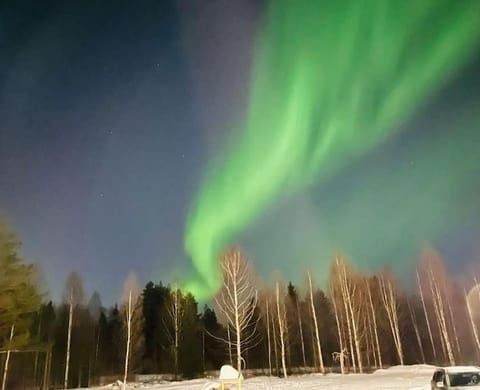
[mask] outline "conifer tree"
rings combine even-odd
[[[9,364],[12,349],[19,349],[28,345],[31,341],[29,330],[33,313],[38,311],[41,302],[41,298],[35,282],[35,268],[31,265],[24,263],[18,254],[19,242],[4,220],[0,219],[0,334],[0,349],[6,353],[4,363],[2,383],[2,390],[5,390],[7,385]]]

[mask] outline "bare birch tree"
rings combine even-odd
[[[74,310],[75,306],[82,303],[84,296],[82,283],[79,274],[73,271],[68,277],[66,282],[66,286],[64,296],[68,306],[68,323],[67,338],[66,359],[64,377],[64,388],[68,387],[71,342],[73,319]]]
[[[127,278],[124,285],[123,291],[124,295],[123,299],[124,303],[125,318],[126,338],[126,346],[124,363],[124,367],[123,388],[126,389],[126,386],[129,368],[129,364],[131,356],[132,334],[132,323],[134,312],[136,308],[136,303],[140,293],[140,288],[136,277],[132,272]]]
[[[269,297],[266,297],[265,301],[266,315],[266,320],[267,340],[267,348],[268,358],[269,374],[271,377],[272,373],[271,350],[271,346],[270,327],[270,316],[269,301]]]
[[[407,296],[407,304],[409,311],[411,321],[414,328],[415,333],[418,345],[422,360],[422,363],[424,364],[426,363],[424,351],[423,346],[421,339],[417,320],[416,315],[412,307],[411,306],[410,301]]]
[[[333,268],[333,274],[330,279],[331,287],[331,298],[336,310],[337,323],[340,324],[340,332],[346,334],[345,348],[350,350],[350,363],[355,373],[356,369],[356,364],[354,344],[352,334],[350,315],[347,300],[345,296],[345,290],[343,284],[343,273],[340,267],[339,263],[336,258]],[[344,330],[344,322],[346,322],[346,330]],[[337,298],[341,301],[337,304],[336,302]]]
[[[334,271],[332,283],[334,283],[332,290],[334,293],[332,300],[338,295],[334,292],[339,290],[341,300],[343,304],[345,319],[347,323],[348,336],[352,363],[355,372],[358,364],[359,373],[363,373],[363,367],[360,343],[361,343],[361,331],[360,327],[362,311],[363,310],[362,303],[364,300],[360,295],[361,291],[358,289],[358,285],[347,270],[346,262],[342,259],[336,256],[334,264]],[[355,297],[356,299],[354,304]]]
[[[452,329],[455,345],[458,356],[462,355],[461,354],[461,350],[458,335],[456,323],[454,314],[453,313],[451,302],[449,293],[447,293],[446,298],[446,303],[449,315],[451,327]]]
[[[173,348],[174,362],[174,369],[175,379],[178,375],[179,355],[179,351],[181,335],[182,323],[184,315],[184,308],[182,303],[183,297],[177,286],[174,286],[171,292],[169,299],[170,302],[167,305],[167,311],[169,322],[165,327],[167,332],[168,337]]]
[[[239,250],[234,249],[225,253],[221,262],[221,266],[223,271],[223,287],[214,299],[220,311],[226,319],[230,333],[233,333],[233,340],[226,340],[222,339],[229,347],[232,346],[236,349],[236,360],[237,370],[241,373],[242,367],[243,353],[250,348],[258,344],[260,336],[257,330],[257,323],[252,325],[256,311],[258,296],[257,291],[254,287],[253,282],[253,277],[248,263]]]
[[[373,325],[375,340],[376,350],[378,358],[378,363],[380,367],[383,367],[382,357],[379,340],[377,323],[375,310],[374,308],[369,279],[367,277],[366,282],[366,288],[369,301],[370,308]]]
[[[279,284],[277,281],[276,286],[276,297],[277,317],[279,333],[280,340],[281,356],[282,369],[284,378],[287,378],[286,357],[286,350],[285,346],[286,342],[285,339],[287,323],[286,320],[286,315],[285,311],[284,302],[280,300]]]
[[[367,367],[372,367],[371,362],[371,354],[372,350],[373,352],[375,351],[371,349],[372,345],[371,343],[370,320],[368,313],[364,313],[366,314],[363,317],[363,329],[365,329],[364,333],[365,347],[365,355],[367,363]],[[375,358],[376,360],[376,355]]]
[[[399,361],[402,366],[404,364],[404,360],[402,344],[400,333],[399,323],[398,316],[398,304],[396,294],[393,287],[391,280],[386,278],[384,274],[379,277],[379,283],[381,296],[388,319],[396,350]]]
[[[417,281],[421,300],[425,318],[430,341],[432,348],[433,356],[435,360],[437,355],[436,350],[431,327],[426,304],[422,286],[418,270],[417,271],[416,273],[417,277]]]
[[[230,365],[233,365],[233,359],[232,346],[233,344],[231,338],[230,325],[228,321],[227,322],[227,342],[228,346],[229,358]]]
[[[314,303],[313,296],[313,289],[311,275],[309,271],[307,274],[309,285],[309,289],[310,303],[311,313],[313,320],[314,324],[315,336],[317,351],[319,358],[319,366],[321,374],[325,374],[325,370],[323,358],[320,338],[318,326],[317,316]]]
[[[450,365],[455,365],[455,358],[452,346],[451,337],[450,333],[453,332],[453,324],[449,321],[448,312],[448,293],[447,289],[449,284],[443,264],[441,259],[434,249],[429,248],[422,253],[422,262],[420,266],[424,278],[428,284],[429,291],[433,306],[437,324],[440,331],[440,339]]]
[[[279,371],[278,362],[279,361],[278,354],[277,334],[276,329],[275,323],[274,314],[272,314],[271,323],[272,323],[273,343],[274,348],[275,364],[275,369],[276,375],[279,375]]]
[[[477,357],[479,357],[480,359],[480,339],[478,334],[478,330],[474,320],[474,317],[469,297],[469,295],[472,294],[473,290],[479,287],[474,287],[470,293],[470,294],[467,294],[466,290],[464,290],[464,294],[466,303],[467,310],[469,318],[470,325],[473,333],[477,351]]]
[[[65,366],[64,381],[64,388],[66,389],[68,386],[69,368],[70,358],[71,336],[72,329],[73,313],[74,304],[73,297],[73,291],[71,291],[70,294],[68,303],[69,307],[68,323],[67,338],[66,362]]]
[[[440,329],[443,342],[446,348],[450,365],[455,365],[455,361],[448,331],[445,313],[444,303],[443,298],[432,270],[429,268],[429,279],[430,289],[433,299],[433,303],[438,325]]]
[[[336,300],[335,301],[333,290],[332,290],[330,295],[331,295],[332,304],[334,309],[334,313],[337,327],[337,331],[339,343],[340,351],[338,351],[335,355],[335,351],[333,355],[334,361],[337,356],[340,362],[341,373],[344,374],[345,372],[344,362],[345,360],[345,351],[348,349],[344,347],[344,345],[342,327],[342,326],[339,315],[339,311],[337,307]]]

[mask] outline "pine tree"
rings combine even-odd
[[[32,314],[39,310],[41,298],[35,283],[35,268],[31,265],[25,264],[19,256],[18,251],[20,244],[6,223],[6,222],[0,219],[0,337],[0,350],[5,351],[6,355],[4,362],[2,385],[2,390],[7,386],[9,363],[12,349],[19,349],[26,346],[31,342],[30,329]]]
[[[198,313],[197,303],[192,294],[189,293],[184,295],[182,304],[183,310],[182,326],[181,335],[182,335],[181,342],[179,346],[179,370],[183,377],[190,378],[196,376],[202,369],[201,344],[202,344],[200,319]]]
[[[205,304],[201,320],[203,328],[202,330],[204,334],[203,336],[202,334],[204,363],[203,368],[207,370],[210,369],[215,369],[221,366],[226,357],[224,350],[222,347],[222,343],[220,339],[225,332],[225,330],[218,321],[215,311]]]

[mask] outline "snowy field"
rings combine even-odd
[[[413,366],[397,366],[383,370],[379,370],[372,374],[349,374],[345,375],[335,374],[329,374],[324,376],[317,374],[295,376],[285,379],[266,377],[258,377],[246,379],[241,387],[246,390],[283,389],[297,389],[310,390],[314,389],[337,390],[352,390],[356,389],[363,390],[383,389],[394,390],[430,390],[430,380],[435,367],[426,365],[415,365]],[[157,384],[130,384],[128,389],[168,390],[178,390],[182,389],[201,390],[216,388],[211,386],[215,383],[208,379],[197,379],[195,380]],[[94,388],[98,390],[114,389],[118,386],[112,385]],[[230,385],[230,389],[236,387]]]

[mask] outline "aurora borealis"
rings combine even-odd
[[[480,2],[476,0],[435,0],[417,1],[345,0],[339,5],[332,1],[286,0],[145,0],[141,5],[110,0],[92,3],[9,1],[0,4],[0,214],[8,220],[22,242],[22,257],[39,265],[47,294],[54,300],[61,299],[67,274],[76,270],[85,281],[87,291],[97,288],[106,304],[118,300],[121,281],[133,270],[142,284],[148,280],[178,283],[192,290],[201,302],[207,302],[221,281],[217,267],[219,253],[233,244],[242,248],[262,283],[279,279],[301,286],[308,269],[319,286],[327,279],[332,258],[338,252],[361,270],[393,268],[401,284],[413,279],[408,274],[424,247],[431,246],[442,256],[449,272],[458,276],[480,261],[480,154],[478,150],[480,119]]]
[[[193,261],[195,273],[185,286],[201,299],[214,294],[221,282],[217,261],[219,252],[279,200],[313,186],[321,191],[321,185],[360,158],[374,152],[376,147],[388,142],[411,116],[424,106],[470,57],[480,42],[480,3],[476,1],[420,1],[386,2],[382,0],[335,2],[271,1],[260,29],[251,72],[251,85],[244,121],[239,124],[241,134],[232,140],[230,148],[208,169],[187,221],[184,248]],[[399,167],[387,164],[374,166],[368,178],[357,183],[355,194],[336,192],[334,206],[317,217],[332,222],[318,232],[318,244],[323,243],[321,250],[333,245],[333,250],[345,250],[368,267],[386,262],[385,255],[406,241],[407,248],[442,235],[442,224],[455,218],[448,215],[448,203],[452,197],[461,197],[473,178],[478,161],[475,156],[479,117],[468,116],[460,121],[451,121],[455,127],[455,148],[451,148],[451,132],[446,131],[436,140],[423,140],[402,154]],[[420,210],[429,210],[413,229],[408,228]],[[359,230],[378,232],[378,236],[360,237]],[[386,221],[379,217],[390,214],[392,219]],[[345,228],[347,221],[356,225]],[[410,161],[414,162],[416,168],[412,171]],[[375,226],[368,230],[364,225]]]

